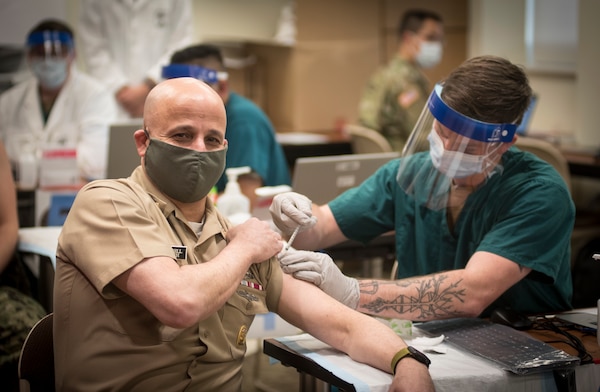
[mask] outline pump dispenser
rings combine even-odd
[[[239,175],[240,175],[252,172],[249,166],[243,166],[245,167],[228,168],[225,173],[226,173],[228,180],[224,192],[217,200],[217,207],[221,213],[227,217],[233,224],[238,224],[242,223],[251,217],[250,210],[250,201],[241,191],[239,184],[237,180]]]

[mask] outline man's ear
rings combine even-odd
[[[515,134],[511,142],[503,143],[502,148],[502,154],[515,144],[518,138],[518,136],[519,135]]]
[[[225,97],[228,96],[229,92],[229,85],[228,80],[219,80],[217,83],[218,93],[221,97]]]
[[[140,129],[136,131],[135,131],[133,135],[136,146],[137,151],[139,156],[142,157],[145,155],[146,150],[148,146],[149,138],[147,134],[144,129]]]

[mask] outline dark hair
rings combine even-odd
[[[219,48],[213,45],[203,44],[200,44],[192,46],[183,49],[176,52],[172,55],[170,60],[171,64],[185,64],[190,62],[194,60],[204,60],[213,59],[218,61],[221,66],[224,66],[223,57]]]
[[[421,28],[425,20],[430,19],[434,20],[440,23],[444,23],[440,15],[434,11],[418,9],[413,9],[405,12],[401,18],[400,22],[398,26],[398,36],[402,36],[403,33],[407,31],[414,32],[418,32]]]
[[[475,57],[463,62],[459,67],[452,71],[444,82],[441,96],[445,103],[462,114],[480,121],[495,123],[520,123],[523,115],[527,108],[532,95],[532,90],[529,84],[528,79],[523,69],[504,58],[489,55]]]
[[[56,31],[68,33],[73,39],[74,35],[73,30],[65,23],[57,19],[45,19],[40,22],[29,31],[28,37],[32,34],[37,32],[50,31]]]

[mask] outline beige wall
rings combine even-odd
[[[467,43],[466,48],[458,48],[451,38],[447,47],[448,64],[455,67],[463,58],[481,54],[496,54],[521,64],[525,64],[524,28],[525,0],[459,0],[461,8],[466,1],[468,8],[468,18],[463,21],[464,15],[454,12],[457,3],[438,0],[398,1],[331,0],[326,2],[315,0],[298,0],[297,15],[299,45],[295,48],[276,47],[271,40],[275,33],[281,10],[289,0],[263,0],[251,3],[245,0],[193,0],[197,41],[216,40],[227,41],[236,50],[235,55],[243,57],[249,54],[248,47],[260,55],[255,66],[249,67],[248,72],[234,72],[234,82],[241,92],[248,94],[287,128],[293,129],[299,117],[312,116],[312,110],[317,110],[315,119],[322,118],[320,112],[328,108],[321,105],[301,104],[297,114],[291,114],[299,102],[286,96],[312,80],[303,79],[295,80],[281,70],[285,67],[309,67],[312,73],[320,69],[310,61],[310,56],[327,51],[327,44],[336,49],[322,66],[327,67],[342,66],[331,78],[332,85],[328,87],[327,80],[313,82],[314,88],[330,90],[344,84],[342,79],[347,77],[346,91],[352,91],[340,97],[341,104],[332,103],[329,108],[336,111],[327,121],[328,126],[338,117],[354,120],[354,108],[368,74],[377,64],[387,61],[394,45],[393,30],[400,11],[413,3],[444,11],[450,37],[464,33]],[[600,146],[600,132],[595,131],[595,98],[600,84],[596,65],[600,62],[600,46],[596,42],[600,29],[595,16],[600,14],[600,3],[594,0],[579,0],[580,12],[580,44],[577,75],[528,72],[533,89],[541,96],[531,125],[534,132],[554,133],[566,139],[571,136],[580,142]],[[66,0],[68,20],[75,26],[79,0]],[[349,65],[358,58],[361,69],[356,73]],[[446,70],[431,75],[434,81],[443,76]],[[266,72],[280,72],[274,80],[270,80]],[[313,127],[314,122],[309,121],[302,128]],[[342,57],[347,55],[348,59],[344,62]],[[278,88],[276,83],[284,83]],[[369,60],[367,56],[376,56]],[[356,78],[362,78],[359,84]]]
[[[576,73],[572,74],[556,73],[528,72],[532,88],[541,96],[532,123],[532,132],[556,135],[558,140],[564,144],[575,143],[592,148],[600,148],[600,133],[597,129],[597,97],[600,90],[600,77],[597,66],[600,62],[600,46],[597,42],[597,38],[600,34],[600,26],[597,22],[597,15],[600,15],[600,3],[595,0],[579,0],[579,44]],[[525,64],[524,30],[525,0],[470,0],[469,56],[484,54],[494,54],[504,56],[517,63]],[[597,199],[600,192],[600,182],[596,179],[577,177],[572,179],[572,194],[578,208],[598,210]]]
[[[577,106],[575,111],[576,137],[578,142],[584,145],[600,147],[600,133],[598,129],[598,95],[600,91],[600,75],[599,71],[600,57],[600,45],[597,40],[600,35],[600,25],[597,20],[600,13],[600,3],[596,0],[579,0],[580,12],[580,21],[579,36],[580,44],[578,56],[578,76],[575,86],[575,99]]]
[[[296,21],[297,41],[293,46],[283,46],[273,41],[270,35],[257,36],[255,30],[251,30],[248,37],[240,37],[244,54],[256,57],[257,64],[251,67],[252,78],[244,87],[252,89],[250,97],[263,107],[273,122],[278,132],[297,131],[331,131],[344,122],[356,122],[358,102],[368,79],[378,66],[386,63],[396,52],[396,28],[401,14],[409,7],[437,9],[443,16],[447,29],[448,44],[441,64],[427,73],[433,83],[442,78],[466,58],[466,43],[468,0],[454,0],[452,4],[439,0],[406,0],[402,2],[391,0],[368,1],[360,0],[296,0]],[[220,32],[203,38],[231,46],[232,36]],[[274,24],[271,16],[265,23]],[[197,4],[212,0],[195,0]]]
[[[266,41],[274,37],[277,29],[277,25],[282,8],[289,3],[289,0],[262,0],[258,1],[238,0],[192,0],[195,23],[195,33],[197,41],[237,41],[241,38],[256,41]]]
[[[594,129],[596,120],[592,118],[595,111],[595,104],[600,78],[597,71],[597,65],[600,60],[600,47],[597,43],[597,38],[600,33],[600,26],[597,22],[597,17],[600,13],[600,4],[594,0],[579,0],[580,13],[579,50],[577,72],[573,74],[528,71],[532,88],[540,95],[540,101],[533,118],[532,127],[533,132],[557,134],[566,142],[573,140],[590,145],[600,146],[600,133]],[[504,56],[519,64],[525,64],[524,24],[525,16],[525,0],[470,0],[469,55],[492,54]]]

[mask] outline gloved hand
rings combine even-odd
[[[306,230],[312,227],[316,224],[316,218],[312,216],[312,201],[305,196],[294,192],[286,192],[275,196],[270,206],[269,210],[274,223],[283,233],[289,235],[299,226],[301,231]]]
[[[329,255],[320,252],[302,251],[291,248],[285,252],[279,253],[278,258],[282,269],[285,273],[293,275],[294,277],[314,284],[326,293],[340,302],[353,309],[358,306],[360,294],[358,280],[345,276],[338,268]]]

